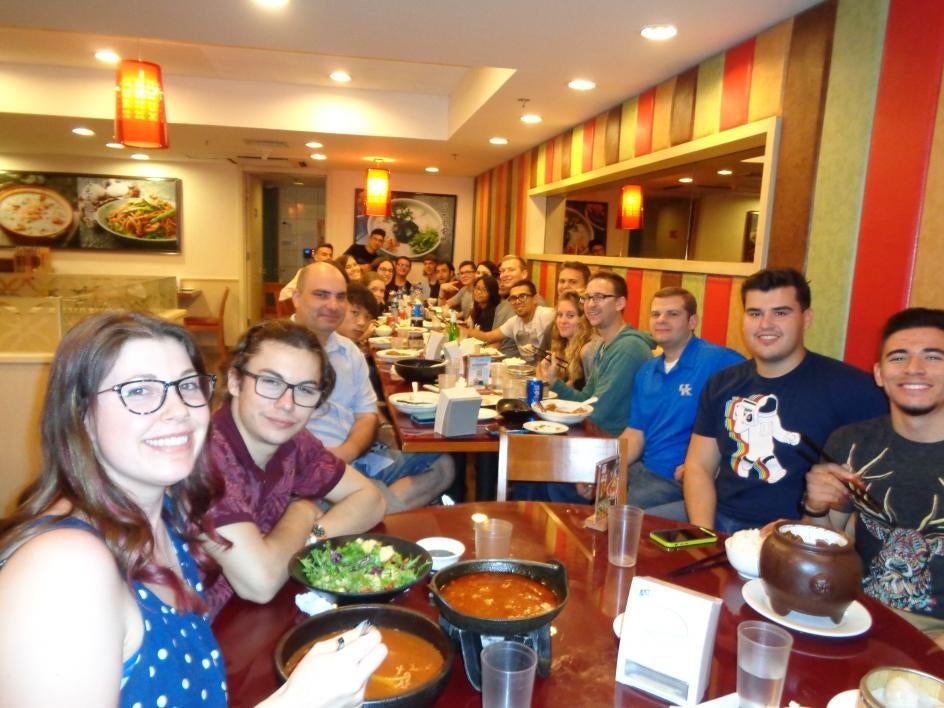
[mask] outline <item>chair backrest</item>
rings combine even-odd
[[[222,326],[224,319],[225,309],[228,297],[230,292],[230,287],[225,287],[223,293],[221,300],[220,308],[218,317]]]
[[[567,435],[514,434],[500,433],[496,500],[503,501],[507,498],[507,487],[509,480],[524,481],[548,481],[574,483],[578,482],[595,483],[597,462],[619,455],[619,472],[620,478],[618,502],[625,503],[627,492],[627,474],[628,440],[621,438],[574,437]]]

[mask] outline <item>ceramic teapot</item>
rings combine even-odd
[[[860,589],[862,574],[862,564],[852,540],[843,533],[807,524],[789,521],[778,524],[763,543],[760,555],[760,573],[773,611],[785,616],[791,610],[806,614],[829,617],[836,625],[840,622],[845,611]]]

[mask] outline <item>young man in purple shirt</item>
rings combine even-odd
[[[382,519],[386,505],[375,487],[353,468],[327,450],[304,428],[314,410],[326,400],[334,385],[334,373],[317,338],[306,329],[289,321],[275,320],[250,328],[237,343],[227,378],[228,391],[222,407],[214,414],[208,449],[211,463],[225,480],[225,495],[210,511],[219,532],[231,544],[229,549],[207,541],[207,550],[221,564],[223,573],[206,593],[213,614],[234,594],[259,603],[268,602],[287,580],[289,558],[306,544],[310,536],[322,538],[365,531]],[[322,498],[332,505],[325,513],[315,501]]]

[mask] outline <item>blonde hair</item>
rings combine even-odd
[[[551,328],[551,336],[550,345],[551,351],[561,359],[567,362],[566,369],[566,378],[568,382],[575,382],[586,377],[582,364],[581,351],[586,343],[593,337],[593,330],[584,314],[584,308],[580,301],[580,292],[572,291],[561,295],[557,302],[567,301],[573,304],[580,317],[575,334],[569,338],[562,337],[555,321]]]

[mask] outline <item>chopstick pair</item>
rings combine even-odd
[[[869,494],[861,480],[857,483],[852,481],[843,479],[841,481],[857,502],[865,509],[876,514],[882,514],[884,511],[881,505]],[[804,444],[817,454],[818,460],[804,453],[803,448],[798,445],[797,450],[799,454],[811,464],[815,464],[821,460],[828,463],[840,464],[833,458],[805,433],[800,433],[800,443]]]
[[[702,570],[716,567],[728,563],[725,549],[704,557],[693,562],[675,569],[667,573],[666,577],[672,578]]]
[[[551,357],[552,353],[542,348],[534,346],[533,348],[536,353],[540,355],[542,359],[549,358]],[[561,359],[557,357],[556,363],[559,368],[564,368],[568,366],[568,362]]]

